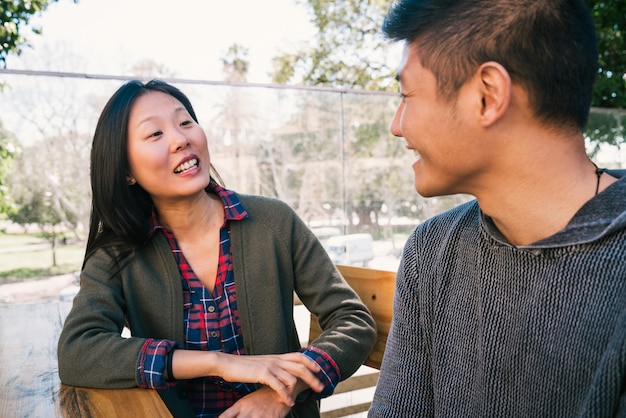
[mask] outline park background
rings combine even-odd
[[[230,189],[277,197],[289,203],[323,240],[332,235],[367,233],[373,236],[375,255],[369,266],[395,271],[407,234],[423,220],[472,198],[461,195],[424,199],[413,191],[412,155],[403,148],[403,141],[390,135],[388,127],[398,101],[395,73],[402,45],[392,44],[380,34],[380,25],[391,0],[289,0],[216,2],[201,0],[183,0],[175,4],[159,0],[0,1],[0,62],[0,212],[0,285],[77,272],[81,265],[90,210],[89,161],[91,138],[99,112],[110,95],[126,80],[161,78],[178,86],[189,96],[208,138],[213,162]],[[597,25],[600,63],[589,124],[586,131],[588,153],[601,167],[624,168],[626,155],[623,149],[626,99],[626,51],[623,31],[626,18],[626,1],[587,1]]]
[[[404,242],[412,229],[422,221],[473,197],[461,195],[424,199],[415,193],[411,166],[414,156],[404,148],[403,141],[390,135],[388,127],[399,99],[394,78],[401,48],[380,36],[380,25],[391,0],[182,0],[175,2],[160,0],[0,0],[0,304],[72,299],[76,290],[78,272],[82,262],[90,208],[89,159],[91,140],[98,115],[110,95],[126,80],[161,78],[174,84],[188,95],[207,134],[213,162],[230,189],[276,197],[290,204],[323,241],[334,235],[365,233],[373,237],[374,257],[367,266],[395,271]],[[588,154],[603,168],[625,168],[624,136],[626,97],[626,44],[623,33],[626,22],[626,0],[614,1],[588,1],[598,30],[599,68],[590,120],[585,132]],[[299,332],[306,339],[309,313],[296,305]],[[372,389],[353,397],[372,398]],[[353,402],[334,395],[330,402]]]

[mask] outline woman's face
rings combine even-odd
[[[203,130],[193,119],[182,104],[175,98],[165,93],[150,91],[137,98],[131,110],[129,119],[127,148],[130,170],[129,175],[150,194],[155,204],[175,201],[192,196],[204,190],[210,180],[210,159],[206,136]]]

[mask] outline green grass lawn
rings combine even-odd
[[[53,252],[50,245],[42,249],[48,242],[46,239],[33,235],[0,234],[0,284],[29,280],[34,280],[45,277],[70,273],[80,270],[84,254],[84,245],[80,244],[57,245],[55,252],[56,266],[53,265]]]
[[[25,234],[21,235],[15,234],[0,234],[0,250],[8,249],[13,248],[18,246],[31,245],[47,242],[42,237],[32,234]]]

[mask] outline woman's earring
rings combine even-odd
[[[127,179],[127,183],[130,187],[131,186],[136,184],[136,182],[135,178],[128,176]]]

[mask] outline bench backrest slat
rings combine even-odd
[[[373,350],[364,363],[365,365],[379,370],[382,360],[391,323],[393,298],[396,276],[395,272],[353,266],[337,265],[338,269],[349,284],[353,288],[370,311],[377,325],[377,339]],[[357,374],[339,383],[336,388],[333,395],[352,392],[377,386],[379,372],[365,374]],[[349,415],[367,411],[371,404],[371,398],[365,401],[325,411],[320,414],[322,418],[344,417]],[[322,331],[315,316],[311,314],[309,334],[309,344],[318,337]]]
[[[369,309],[373,316],[377,325],[377,339],[373,350],[363,364],[380,370],[383,355],[391,323],[392,313],[392,309],[396,272],[360,267],[337,265],[339,271]],[[311,315],[311,321],[309,335],[309,343],[318,337],[322,332],[315,316]]]

